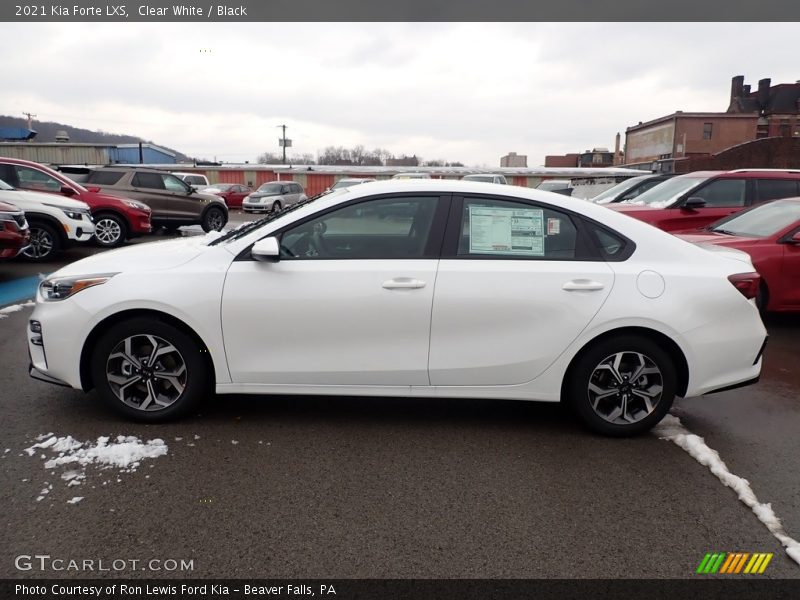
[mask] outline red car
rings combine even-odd
[[[716,222],[704,230],[677,234],[683,239],[698,244],[706,244],[737,249],[749,253],[754,266],[761,276],[761,288],[756,301],[763,311],[800,311],[800,198],[792,198],[767,203]]]
[[[211,194],[222,197],[226,204],[230,208],[240,208],[243,200],[246,196],[253,192],[252,188],[246,185],[229,183],[218,183],[198,190],[203,193]]]
[[[665,231],[674,232],[702,227],[750,206],[777,199],[800,196],[800,170],[767,170],[741,169],[732,171],[700,171],[674,177],[647,191],[630,201],[608,205],[610,209],[618,211],[651,224]]]
[[[10,259],[16,257],[30,242],[30,231],[23,211],[14,205],[3,202],[0,202],[0,259]]]
[[[121,245],[126,239],[151,232],[151,209],[141,202],[100,192],[98,188],[86,188],[58,172],[43,165],[25,160],[0,157],[0,179],[18,189],[61,194],[85,202],[90,208],[96,229],[95,236],[98,243],[103,246],[111,247]]]

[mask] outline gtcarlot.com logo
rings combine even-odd
[[[730,553],[721,552],[717,553],[707,553],[702,560],[696,570],[696,574],[761,574],[765,571],[773,556],[773,553],[750,553],[736,552]]]

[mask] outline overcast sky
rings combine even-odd
[[[614,136],[628,126],[676,111],[724,111],[728,104],[731,76],[742,74],[755,89],[758,78],[771,77],[773,84],[800,80],[796,48],[797,24],[566,24],[379,23],[375,24],[253,23],[136,24],[132,23],[59,24],[0,23],[0,56],[4,56],[0,114],[19,116],[27,110],[42,119],[89,129],[140,136],[196,157],[233,162],[253,161],[260,152],[278,152],[279,125],[285,122],[296,153],[314,153],[329,145],[377,147],[430,159],[460,160],[468,165],[499,166],[499,157],[510,151],[529,155],[528,166],[542,165],[545,155],[580,151],[603,146],[613,148]]]

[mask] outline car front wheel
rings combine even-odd
[[[226,215],[223,210],[217,207],[211,207],[206,212],[203,218],[202,228],[206,232],[215,231],[219,231],[223,228],[227,221]]]
[[[109,213],[105,213],[95,217],[95,238],[98,245],[105,247],[115,247],[124,243],[127,237],[127,225],[122,217]]]
[[[62,248],[62,242],[58,233],[54,227],[48,223],[34,221],[29,222],[30,232],[30,243],[23,253],[24,258],[29,260],[38,262],[51,260],[61,252]]]
[[[619,336],[604,340],[590,347],[578,360],[569,371],[565,384],[566,400],[586,426],[603,435],[619,437],[641,434],[656,425],[669,411],[676,393],[676,369],[672,358],[654,342],[646,338],[637,336]]]
[[[147,422],[158,422],[174,419],[187,413],[211,392],[211,380],[208,365],[201,355],[203,350],[193,338],[172,325],[155,319],[135,318],[112,325],[98,341],[91,359],[91,373],[96,390],[103,401],[118,413],[130,419]]]

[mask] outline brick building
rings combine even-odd
[[[527,155],[519,155],[515,152],[508,152],[510,153],[500,158],[500,167],[523,168],[527,168]],[[576,166],[574,164],[566,166]]]
[[[800,134],[800,83],[770,86],[770,79],[761,79],[757,92],[752,92],[750,85],[744,85],[744,76],[732,77],[729,105],[726,112],[686,112],[680,111],[627,128],[624,161],[627,166],[665,172],[675,172],[675,162],[690,158],[715,155],[731,147],[758,139],[776,136],[791,137]]]

